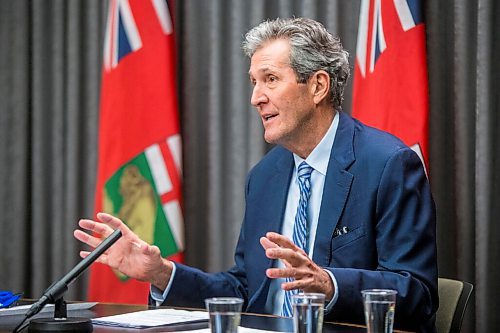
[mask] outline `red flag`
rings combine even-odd
[[[175,64],[173,30],[167,3],[163,0],[110,0],[105,43],[100,112],[98,171],[95,202],[96,212],[103,211],[118,216],[136,233],[144,240],[159,247],[164,257],[181,253],[183,248],[183,221],[181,195],[181,144],[175,84]],[[91,269],[89,292],[89,299],[94,301],[132,303],[147,303],[149,284],[132,279],[101,264],[94,264]]]
[[[419,154],[420,158],[427,163],[428,159],[428,117],[429,111],[425,35],[425,27],[423,21],[421,0],[362,0],[359,23],[354,79],[353,100],[353,115],[368,125],[387,131],[398,137]]]

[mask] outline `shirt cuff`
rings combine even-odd
[[[324,308],[325,313],[329,313],[332,309],[335,304],[336,304],[338,297],[338,286],[336,278],[330,270],[324,269],[329,275],[331,279],[334,286],[334,293],[332,298],[328,304],[326,304],[325,309]]]
[[[176,266],[174,262],[172,262],[173,266],[172,272],[168,283],[167,286],[164,291],[163,291],[156,287],[152,285],[151,284],[150,290],[150,294],[151,298],[155,301],[156,305],[156,306],[160,306],[166,299],[171,288],[172,282],[173,282],[176,271]]]

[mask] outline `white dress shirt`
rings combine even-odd
[[[309,242],[308,257],[313,258],[314,246],[324,186],[329,160],[339,121],[338,113],[337,112],[326,134],[305,160],[309,166],[313,168],[311,175],[311,194],[308,205],[307,212],[309,227]],[[300,197],[300,192],[297,175],[298,166],[304,161],[304,159],[293,153],[295,165],[291,180],[288,193],[282,230],[281,234],[292,240],[293,238],[293,231],[297,209]],[[268,312],[281,316],[285,292],[281,289],[281,285],[286,279],[273,279],[271,282],[265,308],[267,313]],[[325,311],[329,311],[335,303],[338,297],[336,279],[330,271],[325,270],[330,276],[335,288],[334,296],[325,309]],[[276,261],[277,267],[283,268],[284,266],[281,261]]]

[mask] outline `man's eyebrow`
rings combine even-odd
[[[260,68],[253,72],[262,72],[260,73],[274,72],[274,70],[270,69],[272,68],[267,66],[265,67]],[[248,73],[251,77],[252,75],[250,69]]]

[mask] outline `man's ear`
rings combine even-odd
[[[330,89],[330,78],[327,72],[323,70],[319,70],[312,75],[310,79],[311,92],[313,96],[313,100],[315,104],[320,104],[323,100],[327,99]]]

